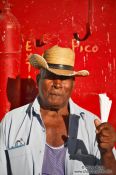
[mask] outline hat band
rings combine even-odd
[[[55,69],[68,70],[73,70],[73,66],[66,65],[58,64],[49,64],[48,62],[48,66],[51,68]]]

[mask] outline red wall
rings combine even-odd
[[[100,115],[98,96],[99,93],[106,93],[111,98],[113,102],[110,114],[109,121],[111,123],[116,127],[116,118],[115,114],[116,104],[116,53],[115,45],[116,37],[116,24],[115,20],[116,16],[116,0],[90,0],[92,3],[92,7],[90,4],[90,23],[91,35],[84,41],[77,42],[74,38],[73,33],[79,32],[80,39],[84,37],[86,33],[86,24],[88,20],[88,0],[61,0],[63,1],[55,0],[24,0],[20,1],[14,0],[9,0],[12,6],[12,12],[18,20],[20,24],[21,28],[21,42],[22,48],[21,53],[20,68],[20,72],[15,78],[10,76],[9,99],[7,91],[6,94],[8,101],[9,105],[5,111],[0,107],[1,114],[0,118],[9,110],[22,105],[33,100],[33,99],[37,93],[37,88],[35,84],[35,75],[38,73],[30,65],[28,61],[28,55],[31,53],[37,53],[42,54],[45,49],[55,44],[72,47],[76,53],[76,60],[75,69],[88,69],[90,73],[89,77],[84,77],[77,78],[74,91],[72,97],[76,103],[98,115]],[[20,97],[20,102],[15,103],[16,95],[18,93]],[[0,2],[0,8],[2,11],[5,0]],[[0,103],[4,106],[4,98],[0,98],[2,99]],[[17,91],[17,81],[20,85],[20,89],[19,87]],[[39,45],[36,44],[36,39],[39,43]],[[0,75],[0,78],[4,76]]]

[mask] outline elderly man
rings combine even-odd
[[[30,58],[30,62],[35,68],[40,69],[40,73],[37,77],[37,82],[39,89],[39,94],[33,103],[24,106],[13,110],[7,113],[2,122],[0,128],[0,157],[1,175],[73,175],[105,174],[114,175],[116,172],[116,162],[115,157],[116,155],[114,145],[116,139],[116,135],[115,131],[111,125],[107,123],[101,123],[98,118],[98,117],[75,104],[70,98],[74,85],[75,77],[80,76],[86,76],[90,73],[87,70],[73,71],[75,57],[74,52],[69,48],[63,48],[58,46],[54,46],[44,52],[43,57],[37,54],[31,55]]]

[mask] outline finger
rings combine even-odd
[[[103,137],[106,141],[106,139],[110,142],[114,142],[115,143],[116,142],[115,133],[114,133],[107,131],[103,130],[101,134],[100,133],[101,137]]]
[[[96,133],[100,133],[99,132],[98,128],[101,124],[100,120],[96,119],[95,118],[94,122],[96,129]]]
[[[107,132],[108,131],[108,133],[112,132],[113,129],[112,126],[108,122],[102,123],[100,124],[100,121],[98,120],[97,122],[95,121],[95,125],[97,130],[97,133],[99,133],[103,131],[103,132]],[[99,124],[98,124],[98,121],[99,121]],[[97,124],[96,123],[97,123]]]
[[[99,143],[99,145],[101,149],[105,149],[109,150],[113,148],[114,145],[113,144],[105,143]]]
[[[102,136],[111,137],[112,133],[111,131],[104,127],[105,128],[101,127],[100,130],[102,132],[100,132]]]
[[[100,135],[98,139],[99,139],[99,142],[105,143],[109,143],[114,142],[112,139],[112,138]]]
[[[96,120],[95,118],[94,123],[97,128],[101,123],[101,121],[97,119]]]

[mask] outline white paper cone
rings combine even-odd
[[[99,94],[100,109],[101,119],[102,122],[107,122],[108,120],[109,115],[112,103],[112,100],[108,99],[110,98],[108,97],[107,96],[104,92],[104,94]]]

